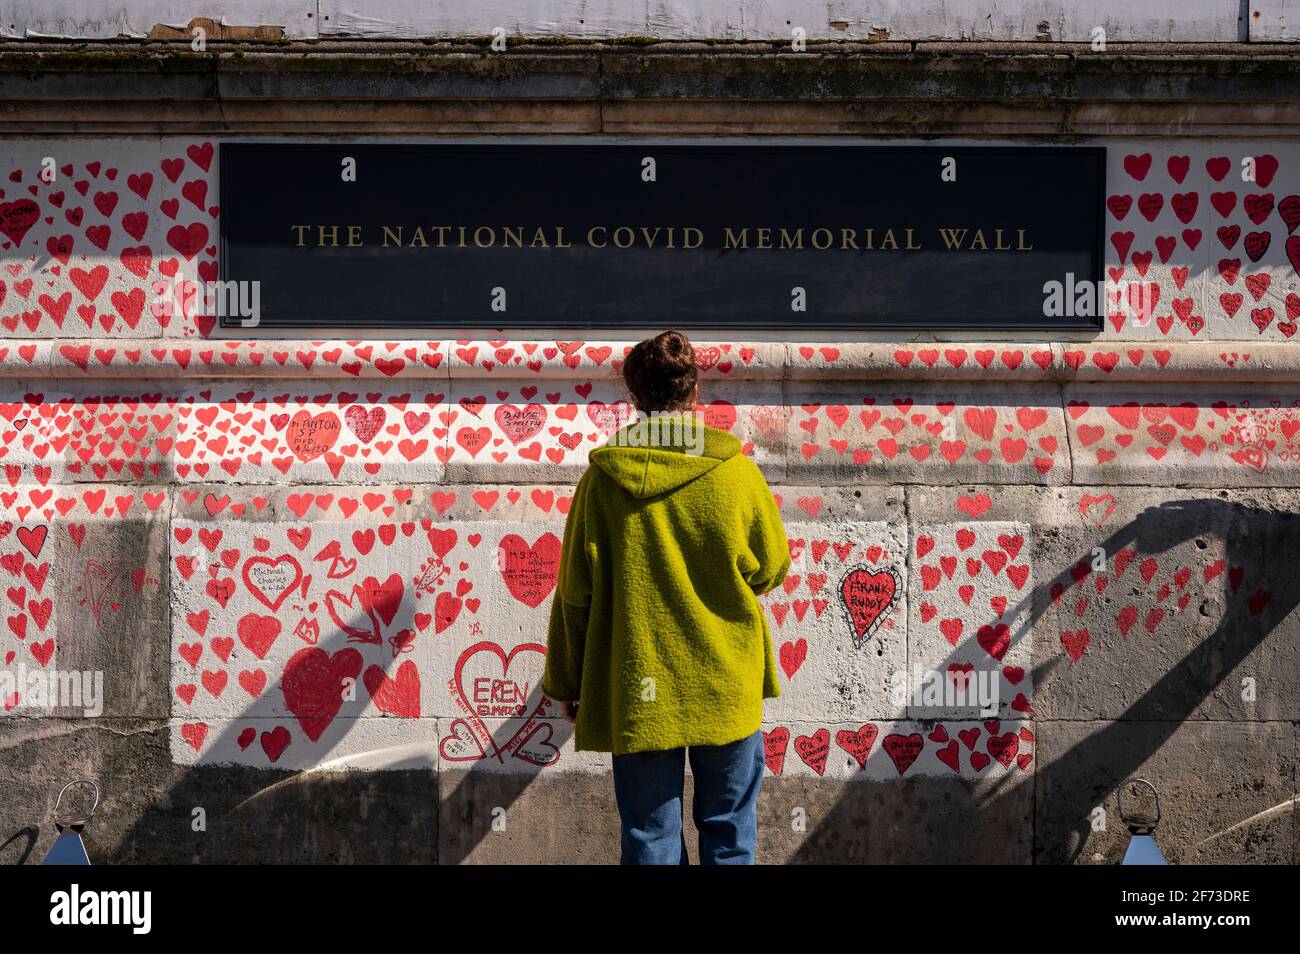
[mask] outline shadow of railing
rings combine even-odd
[[[1026,778],[1011,773],[970,788],[969,802],[936,792],[946,831],[966,832],[968,844],[953,844],[952,860],[1002,860],[983,848],[984,840],[1026,809],[1033,814],[1032,861],[1069,864],[1078,860],[1093,831],[1093,809],[1111,799],[1122,782],[1137,773],[1300,603],[1300,515],[1211,498],[1195,498],[1151,507],[1095,545],[1111,558],[1128,546],[1144,554],[1160,553],[1187,542],[1222,534],[1228,567],[1251,567],[1252,581],[1234,594],[1225,579],[1225,610],[1215,629],[1120,713],[1099,720],[1101,727],[1045,760],[1040,737],[1031,796],[1016,808]],[[843,834],[862,822],[862,814],[854,803],[860,787],[850,784],[792,856],[794,862],[855,861],[879,860]],[[1049,580],[1041,582],[1007,614],[1013,619],[1025,610],[1011,637],[1013,645],[1027,640],[1032,627],[1045,616],[1053,602],[1092,577],[1072,574],[1073,563]],[[1035,688],[1064,657],[1035,662],[1032,670]],[[1278,678],[1278,692],[1295,691],[1299,668]],[[929,845],[924,853],[926,860],[945,861],[945,851]],[[935,668],[944,672],[956,654]],[[1296,697],[1282,700],[1294,712]],[[1152,779],[1169,789],[1171,779]],[[915,791],[924,791],[925,784],[917,780]],[[1195,784],[1214,784],[1195,776]]]

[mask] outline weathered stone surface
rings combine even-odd
[[[766,779],[760,796],[758,862],[769,864],[1029,864],[1033,859],[1032,823],[1034,799],[1032,782],[1017,783],[997,799],[988,799],[981,784],[953,778],[925,776],[901,781],[833,782],[804,778]]]
[[[619,823],[610,774],[512,774],[445,767],[439,774],[438,859],[442,864],[617,864],[619,857]]]
[[[1294,864],[1295,856],[1296,729],[1293,723],[1153,722],[1144,721],[1082,722],[1056,720],[1038,723],[1041,761],[1037,769],[1035,861],[1039,863],[1119,863],[1129,836],[1118,816],[1114,792],[1126,778],[1137,776],[1150,780],[1161,793],[1163,817],[1155,837],[1171,864]],[[1133,808],[1150,807],[1135,800]]]
[[[114,502],[111,516],[86,518],[84,502],[65,519],[52,525],[49,541],[55,599],[57,668],[62,671],[104,673],[103,715],[152,719],[166,717],[170,710],[163,677],[169,665],[168,546],[169,495],[161,488],[108,487],[106,497]],[[158,503],[152,510],[144,500],[145,493]]]
[[[162,718],[168,714],[168,699],[158,678],[168,666],[168,630],[166,541],[169,497],[166,489],[122,486],[23,485],[0,500],[0,578],[5,584],[4,628],[0,633],[0,711],[17,717],[48,714],[64,717],[103,716]]]
[[[935,771],[911,771],[903,779],[878,744],[865,774],[851,757],[850,769],[829,771],[823,779],[809,769],[773,774],[771,752],[759,799],[758,863],[1028,863],[1032,857],[1033,786],[1027,777],[1010,782],[993,798],[990,780],[958,777],[929,755]],[[441,772],[440,859],[445,863],[614,863],[618,861],[619,835],[612,780],[608,772],[512,774],[486,770],[465,771],[444,766]],[[688,857],[698,863],[697,834],[692,817],[694,782],[687,767],[682,810]]]
[[[1046,719],[1212,719],[1242,722],[1296,718],[1300,703],[1295,676],[1300,668],[1292,611],[1300,595],[1292,570],[1297,502],[1292,491],[1212,492],[1077,487],[1044,495],[1036,512],[1035,563],[1044,568],[1035,602],[1036,712]]]
[[[442,134],[494,132],[649,132],[700,135],[759,132],[916,136],[1039,137],[1058,141],[1065,135],[1208,136],[1230,134],[1285,137],[1294,120],[1295,61],[1265,44],[1126,44],[1122,58],[1081,44],[1026,42],[895,43],[845,42],[840,27],[832,26],[834,40],[809,43],[808,53],[792,54],[787,23],[780,43],[647,43],[644,37],[533,43],[515,37],[505,58],[487,48],[486,38],[437,43],[367,43],[215,44],[202,54],[178,44],[53,43],[36,40],[5,43],[0,92],[12,108],[7,118],[12,128],[73,133],[263,131],[268,125],[302,134],[376,132]],[[1222,24],[1236,30],[1237,9],[1228,5]]]
[[[168,751],[166,726],[153,720],[120,719],[35,721],[0,719],[0,770],[11,780],[0,826],[0,862],[39,864],[56,836],[51,816],[56,795],[65,782],[86,776],[98,780],[102,801],[84,836],[93,863],[255,864],[260,863],[437,863],[437,774],[429,770],[308,773],[174,765]]]

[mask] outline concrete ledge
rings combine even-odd
[[[355,380],[513,378],[563,379],[620,378],[622,359],[640,337],[615,339],[387,340],[309,340],[281,338],[191,340],[174,338],[44,340],[0,345],[0,378],[88,380],[98,379],[195,381],[202,378]],[[697,337],[695,344],[700,370],[707,379],[811,381],[895,380],[1044,382],[1169,381],[1289,382],[1300,378],[1300,348],[1287,341],[1102,342],[994,341],[925,342],[896,340],[790,343],[775,341],[736,342]]]

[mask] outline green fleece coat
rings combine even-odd
[[[727,432],[697,424],[694,432],[676,429],[677,440],[665,447],[675,428],[660,425],[672,419],[691,427],[692,417],[660,418],[631,423],[590,454],[591,465],[578,483],[566,522],[558,580],[551,612],[542,692],[556,701],[579,701],[575,733],[575,749],[622,753],[734,742],[755,733],[762,720],[762,700],[780,695],[773,649],[765,613],[756,597],[783,582],[791,563],[786,534],[771,492],[756,464],[742,453],[739,441]],[[659,426],[661,439],[644,447],[650,429]]]

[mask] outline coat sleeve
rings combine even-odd
[[[753,494],[755,501],[748,529],[748,547],[755,561],[744,577],[755,594],[763,594],[780,584],[785,578],[791,566],[791,560],[787,535],[771,491],[756,465],[753,465]]]
[[[592,589],[592,576],[587,531],[588,471],[578,483],[565,524],[557,580],[549,620],[546,660],[541,690],[546,696],[556,701],[577,701],[580,696],[581,680]]]

